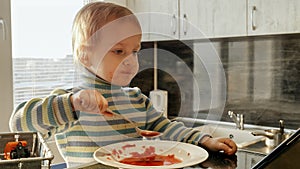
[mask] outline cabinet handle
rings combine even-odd
[[[174,15],[173,13],[171,25],[173,29],[172,30],[173,35],[176,35],[177,29],[177,21],[175,13]]]
[[[185,36],[187,34],[188,24],[188,19],[186,14],[184,14],[183,17],[183,22],[185,22],[183,25],[183,32]]]
[[[6,40],[6,27],[5,20],[2,18],[0,18],[0,26],[2,27],[3,39],[4,40]]]
[[[257,27],[256,24],[255,14],[257,9],[256,10],[256,6],[253,6],[252,9],[251,15],[251,19],[252,29],[253,31],[256,30]]]

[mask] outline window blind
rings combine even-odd
[[[50,92],[56,88],[63,88],[63,89],[72,87],[77,81],[75,67],[73,63],[72,55],[69,55],[64,58],[54,58],[56,59],[48,58],[32,58],[28,57],[17,58],[13,58],[13,68],[14,76],[13,74],[14,88],[14,105],[16,106],[22,102],[30,99],[34,97],[42,98],[50,94]]]

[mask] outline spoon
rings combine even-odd
[[[108,108],[107,110],[106,108],[106,112],[103,113],[103,115],[110,116],[116,116],[121,118],[127,121],[133,125],[135,126],[135,131],[136,129],[137,134],[145,138],[151,138],[149,139],[156,138],[162,135],[164,133],[156,132],[158,131],[144,130],[139,128],[136,123],[129,119],[127,117],[120,114],[114,112]]]

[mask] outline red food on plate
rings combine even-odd
[[[176,158],[174,154],[163,156],[165,155],[160,155],[154,154],[154,155],[147,157],[139,158],[133,157],[125,158],[118,162],[120,162],[126,164],[142,166],[159,166],[170,165],[182,162],[181,160]]]
[[[133,156],[120,160],[119,162],[126,164],[142,166],[159,166],[170,165],[182,162],[181,160],[176,158],[174,154],[168,155],[159,155],[155,154],[155,147],[151,146],[147,148],[146,148],[144,152],[143,153],[133,152],[129,153]]]
[[[136,145],[134,144],[127,144],[121,147],[123,148],[121,149],[125,150],[127,148],[136,147]]]

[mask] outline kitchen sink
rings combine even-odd
[[[207,124],[209,125],[204,125],[196,128],[196,129],[200,129],[201,131],[209,134],[213,137],[223,137],[230,138],[235,141],[236,145],[237,143],[238,148],[242,148],[256,143],[265,139],[264,137],[260,136],[254,136],[251,134],[251,130],[240,130],[230,127],[219,125],[215,125]]]

